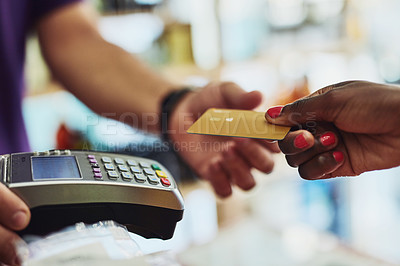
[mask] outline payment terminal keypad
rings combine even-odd
[[[93,154],[88,154],[87,157],[88,162],[91,166],[93,171],[93,176],[95,180],[107,180],[133,183],[146,184],[151,186],[168,187],[172,187],[171,178],[162,169],[158,164],[151,164],[142,160],[136,161],[131,159],[125,160],[122,158],[114,158],[110,156],[105,156],[98,158]]]

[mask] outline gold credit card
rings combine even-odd
[[[276,140],[280,140],[284,138],[289,131],[290,127],[274,125],[267,122],[265,118],[265,113],[247,110],[222,109],[212,108],[206,111],[187,131],[187,133],[198,134],[212,135],[227,136]]]

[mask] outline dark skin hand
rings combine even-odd
[[[312,180],[330,178],[342,176],[355,176],[367,171],[391,168],[400,165],[400,89],[396,86],[360,81],[349,81],[326,87],[304,98],[283,107],[271,107],[266,114],[266,119],[271,123],[302,128],[290,132],[283,140],[279,141],[279,145],[287,160],[288,164],[294,167],[298,167],[301,177]]]

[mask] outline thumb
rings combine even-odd
[[[276,106],[269,108],[266,112],[265,116],[268,122],[275,124],[286,126],[297,126],[312,121],[322,121],[333,122],[336,113],[335,109],[337,110],[338,99],[335,95],[335,91],[333,85],[319,90],[312,94],[306,97],[284,106]]]
[[[12,230],[20,230],[24,228],[28,225],[30,218],[30,213],[29,209],[23,201],[16,195],[7,188],[7,187],[0,183],[0,224]]]
[[[262,94],[258,91],[247,92],[245,91],[235,83],[224,83],[220,85],[220,92],[222,96],[223,100],[226,104],[228,108],[237,109],[244,109],[246,110],[253,109],[261,103],[262,99]]]

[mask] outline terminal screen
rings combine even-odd
[[[34,180],[55,179],[80,179],[81,177],[80,173],[75,156],[50,156],[46,157],[31,157],[32,163],[32,175]]]

